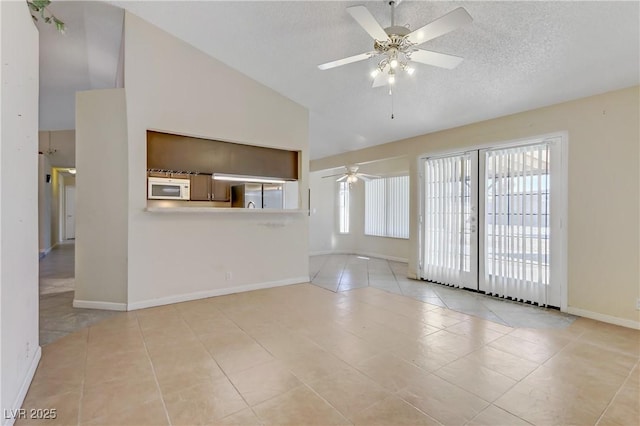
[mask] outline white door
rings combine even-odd
[[[559,204],[562,186],[557,167],[560,162],[559,141],[546,140],[536,144],[484,150],[480,152],[482,184],[481,193],[482,228],[480,242],[481,268],[479,289],[487,293],[522,301],[529,301],[544,305],[561,306],[561,278],[557,275],[561,267],[560,262],[552,260],[552,253],[556,257],[562,249],[559,227]]]
[[[478,289],[477,196],[477,188],[478,168],[477,151],[439,157],[424,158],[423,169],[424,183],[422,224],[423,234],[421,278],[443,284],[474,289]]]
[[[420,278],[433,282],[478,290],[497,296],[559,307],[565,307],[565,233],[561,225],[566,214],[565,164],[561,138],[554,138],[519,146],[515,145],[422,159],[422,192]]]
[[[65,239],[75,239],[75,186],[65,186]]]

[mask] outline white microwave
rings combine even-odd
[[[190,200],[190,179],[163,178],[159,177],[148,177],[148,199],[161,199],[166,200],[170,199],[177,200]]]

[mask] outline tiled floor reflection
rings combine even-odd
[[[44,257],[39,260],[39,292],[41,295],[46,294],[52,294],[64,292],[73,291],[74,287],[75,245],[73,241],[66,241],[57,245]]]
[[[230,295],[118,314],[47,344],[22,408],[57,408],[57,420],[17,420],[16,425],[38,424],[109,425],[192,425],[201,424],[278,425],[335,424],[384,425],[594,425],[636,425],[640,414],[640,332],[581,318],[562,328],[533,328],[511,327],[370,286],[336,293],[308,283]],[[389,276],[379,276],[385,287],[391,286]],[[383,264],[373,266],[384,271]]]
[[[397,262],[352,255],[320,255],[310,257],[310,277],[313,284],[335,292],[342,292],[357,288],[374,287],[392,293],[402,295],[434,305],[482,318],[504,325],[515,327],[547,328],[552,327],[565,327],[573,322],[576,317],[553,310],[491,297],[481,294],[436,284],[406,278],[407,274],[407,263]]]
[[[89,309],[77,309],[72,306],[74,295],[74,266],[75,244],[71,241],[56,245],[49,254],[39,261],[39,286],[40,298],[39,303],[40,325],[40,345],[46,345],[62,337],[116,314],[116,312],[112,311]]]

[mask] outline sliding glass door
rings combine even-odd
[[[502,148],[480,150],[438,157],[423,158],[423,201],[421,219],[421,254],[420,275],[422,279],[443,284],[480,290],[488,294],[545,305],[561,306],[558,275],[552,273],[552,264],[558,264],[561,258],[558,244],[552,245],[552,238],[559,234],[560,221],[553,212],[557,211],[561,193],[560,179],[556,178],[560,164],[560,139]]]
[[[548,290],[550,282],[550,182],[551,149],[548,143],[532,145],[502,149],[485,150],[481,152],[483,173],[483,226],[482,233],[483,247],[481,251],[484,259],[479,289],[487,293],[519,300],[529,301],[544,305],[549,303]]]
[[[458,287],[477,288],[477,151],[448,156],[424,159],[424,204],[423,221],[424,237],[423,241],[422,278],[431,281]]]

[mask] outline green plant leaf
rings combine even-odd
[[[32,3],[39,8],[45,8],[52,2],[49,0],[31,0]]]
[[[39,14],[45,23],[49,24],[53,23],[59,32],[64,33],[66,28],[64,22],[55,17],[47,8],[51,3],[51,0],[25,0],[30,10],[36,13],[31,13],[32,17],[37,23],[38,19],[35,14]]]

